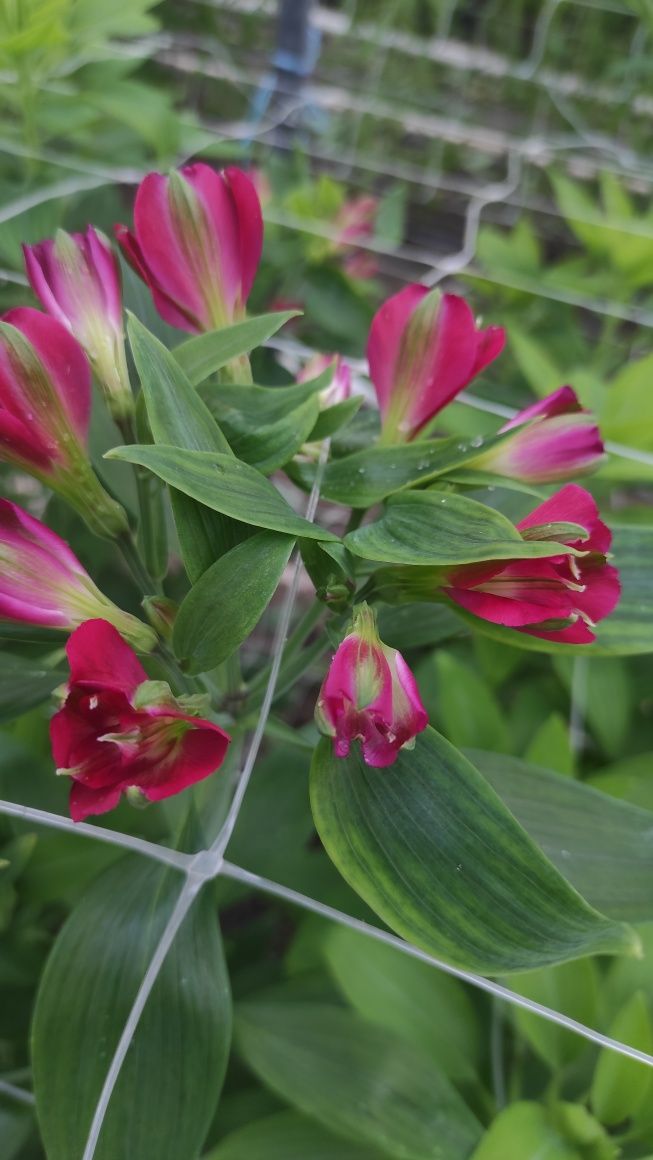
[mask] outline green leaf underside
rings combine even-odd
[[[437,492],[407,492],[391,497],[381,518],[348,534],[345,539],[346,547],[353,553],[366,559],[387,563],[441,566],[463,564],[490,560],[540,558],[570,551],[567,546],[551,542],[525,541],[513,524],[502,514],[472,499],[460,495]]]
[[[318,834],[343,877],[393,930],[422,949],[462,967],[486,974],[524,970],[596,953],[628,951],[637,947],[637,938],[629,928],[598,913],[566,882],[513,817],[481,774],[440,735],[430,728],[418,736],[414,751],[402,751],[389,769],[372,769],[364,763],[357,743],[347,759],[334,758],[330,741],[323,739],[316,751],[311,772],[311,801]]]
[[[262,530],[236,546],[209,567],[185,598],[175,620],[173,642],[178,657],[187,662],[188,672],[195,673],[208,671],[227,659],[249,635],[262,616],[276,589],[293,547],[294,538]]]
[[[66,678],[62,672],[46,668],[37,661],[20,656],[3,653],[3,668],[0,674],[0,721],[11,720],[47,700],[54,689]]]
[[[254,468],[228,455],[187,450],[172,446],[132,445],[113,449],[106,457],[138,463],[152,471],[166,482],[198,502],[242,522],[295,536],[335,541],[338,537],[295,514],[274,486]]]
[[[187,340],[174,349],[173,355],[193,385],[197,385],[233,359],[248,353],[274,335],[288,321],[302,312],[291,310],[283,312],[265,314],[221,329],[197,336]]]
[[[481,450],[486,450],[502,441],[504,436],[485,441],[482,448],[456,438],[405,444],[394,447],[372,447],[327,464],[322,492],[325,498],[348,506],[369,507],[395,492],[419,483],[425,483],[477,457]],[[304,486],[311,487],[314,477],[314,466],[306,464],[298,466],[296,473]]]
[[[556,867],[594,907],[611,917],[635,923],[653,919],[653,813],[609,796],[592,787],[513,757],[471,749],[467,754],[488,780],[507,807]]]
[[[653,526],[629,526],[615,527],[611,525],[613,533],[612,563],[618,568],[622,586],[621,598],[615,610],[595,627],[596,642],[586,645],[572,645],[543,639],[482,620],[456,607],[455,611],[469,625],[491,638],[526,650],[567,655],[626,656],[653,653],[653,585],[650,580],[653,573]],[[347,536],[347,546],[352,550]]]
[[[442,1072],[425,1054],[385,1030],[364,1022],[352,1013],[332,1005],[300,1002],[285,1003],[259,1000],[239,1004],[236,1010],[236,1041],[239,1052],[264,1083],[305,1114],[315,1118],[330,1130],[377,1149],[380,1157],[401,1157],[405,1160],[465,1160],[480,1137],[480,1124]]]
[[[130,856],[113,865],[91,886],[59,934],[40,984],[33,1031],[33,1068],[39,1120],[49,1160],[81,1160],[92,1119],[106,1073],[142,979],[181,889],[180,876]],[[199,1153],[217,1102],[229,1052],[231,1011],[228,977],[211,897],[207,890],[196,901],[180,929],[152,991],[114,1091],[95,1155],[97,1160],[173,1160]]]
[[[150,426],[155,443],[180,446],[190,450],[231,454],[231,448],[220,428],[173,356],[137,319],[132,317],[128,324],[131,347],[143,390]],[[213,561],[242,537],[237,526],[223,514],[202,507],[182,492],[172,491],[171,502],[184,564],[192,582],[198,578]]]

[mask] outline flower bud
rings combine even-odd
[[[573,644],[591,643],[595,638],[594,630],[596,623],[610,614],[620,599],[620,584],[617,569],[606,562],[612,533],[601,520],[593,497],[578,485],[568,484],[538,507],[516,526],[525,539],[556,540],[575,550],[573,554],[553,554],[547,558],[507,560],[467,565],[450,570],[444,591],[453,602],[482,619],[546,639]],[[584,536],[565,532],[564,526],[571,524],[584,528]]]
[[[162,638],[167,641],[171,639],[178,608],[177,603],[171,599],[161,595],[146,596],[142,601],[142,606],[150,623]]]
[[[340,354],[316,354],[308,361],[297,377],[297,382],[302,383],[315,379],[326,371],[329,367],[333,367],[333,376],[330,384],[320,392],[318,398],[321,411],[343,402],[350,398],[352,392],[351,375],[351,369]]]
[[[590,412],[582,408],[571,386],[563,386],[544,399],[523,410],[501,429],[501,433],[512,432],[510,436],[465,465],[469,468],[481,470],[535,484],[558,482],[569,477],[587,473],[598,467],[604,456],[604,448],[596,420]]]
[[[59,229],[54,239],[31,246],[23,246],[27,274],[32,288],[47,312],[70,331],[86,352],[104,393],[112,415],[119,421],[133,412],[133,402],[125,358],[121,285],[119,264],[108,240],[102,233],[89,226],[84,234],[69,234]]]
[[[202,163],[196,163],[172,172],[169,177],[153,172],[143,180],[136,195],[133,233],[123,226],[116,226],[116,234],[126,259],[149,287],[156,307],[162,318],[171,325],[195,333],[221,328],[243,318],[261,254],[263,230],[260,202],[253,183],[239,168],[229,168],[219,172]]]
[[[362,249],[359,244],[371,240],[374,236],[379,208],[379,200],[375,197],[367,194],[345,200],[338,213],[334,222],[337,233],[335,245],[336,252],[345,252],[343,266],[347,274],[353,278],[366,279],[374,278],[378,272],[378,257],[368,249]]]
[[[58,774],[71,777],[70,812],[74,821],[109,811],[117,805],[123,793],[136,803],[160,800],[179,792],[214,772],[223,762],[231,738],[217,725],[190,712],[175,699],[166,683],[149,681],[137,658],[113,625],[102,619],[87,620],[70,637],[66,649],[70,665],[70,680],[65,704],[51,721],[51,743]]]
[[[128,529],[124,510],[106,494],[92,468],[86,450],[91,404],[90,370],[82,349],[66,328],[57,320],[33,308],[19,308],[8,312],[0,321],[0,459],[26,470],[59,494],[78,510],[91,528],[100,535],[119,535]]]
[[[382,443],[408,442],[502,351],[506,334],[501,327],[477,328],[471,309],[463,298],[414,284],[405,288],[382,305],[372,321],[367,348],[370,373],[382,415]]]
[[[36,519],[8,500],[0,499],[0,618],[70,631],[91,617],[101,617],[113,624],[141,651],[150,651],[156,644],[155,634],[147,625],[117,607],[99,590],[65,541]]]
[[[364,762],[372,767],[384,767],[393,764],[401,748],[413,746],[416,734],[427,728],[428,719],[414,677],[400,653],[382,643],[377,633],[374,614],[364,603],[355,612],[351,630],[337,650],[320,692],[316,708],[316,721],[320,731],[334,739],[334,752],[337,757],[347,757],[353,740],[361,741]]]

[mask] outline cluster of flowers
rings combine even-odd
[[[164,682],[150,681],[132,649],[150,653],[157,639],[150,627],[119,608],[102,594],[64,540],[15,504],[0,499],[0,617],[73,632],[66,647],[71,671],[65,702],[51,722],[51,741],[58,772],[71,778],[70,811],[75,821],[114,808],[123,793],[153,801],[174,794],[215,771],[224,760],[230,737],[215,723],[197,716],[190,699],[176,699]],[[35,476],[72,505],[96,534],[120,538],[130,535],[126,513],[105,491],[91,465],[87,444],[91,405],[91,371],[95,374],[113,418],[124,433],[130,433],[133,401],[125,353],[121,279],[117,256],[105,236],[90,226],[83,235],[59,232],[55,238],[24,249],[27,276],[46,313],[30,308],[11,309],[0,322],[0,459]],[[242,319],[262,248],[262,219],[258,197],[248,177],[237,168],[218,173],[202,164],[171,175],[149,174],[139,187],[134,210],[134,233],[119,225],[115,234],[126,258],[149,287],[156,307],[166,322],[191,332],[211,330]]]
[[[150,682],[129,645],[147,653],[157,645],[152,629],[105,598],[68,547],[56,534],[12,503],[0,499],[0,615],[5,618],[72,631],[67,650],[72,672],[66,700],[52,722],[53,753],[60,771],[72,778],[71,813],[76,820],[114,807],[124,792],[157,801],[208,775],[222,763],[230,738],[214,723],[197,717],[160,682]],[[13,309],[0,321],[0,458],[36,477],[72,504],[96,533],[120,538],[130,534],[125,513],[103,488],[90,463],[87,447],[93,370],[117,425],[128,435],[134,408],[124,347],[122,295],[118,260],[107,238],[90,226],[84,234],[65,234],[24,249],[28,280],[46,312],[29,308]],[[252,181],[237,168],[220,172],[198,163],[166,177],[150,173],[137,189],[133,231],[116,226],[116,236],[125,258],[149,288],[157,311],[166,322],[193,334],[213,330],[242,319],[261,255],[263,227],[259,200]],[[593,640],[592,625],[611,611],[620,594],[617,573],[606,561],[611,538],[590,495],[577,485],[567,485],[518,525],[524,536],[569,544],[573,554],[452,568],[442,590],[452,601],[479,617],[543,637],[577,644]],[[504,348],[502,328],[479,329],[465,300],[414,284],[389,299],[374,316],[368,343],[369,368],[382,416],[382,444],[405,443],[424,433],[435,416]],[[337,651],[319,697],[317,715],[320,728],[335,739],[336,754],[345,756],[353,739],[359,739],[368,765],[387,766],[427,723],[413,677],[400,654],[379,641],[371,611],[360,606],[351,631]],[[567,385],[507,423],[502,440],[477,456],[475,468],[534,482],[553,482],[594,468],[604,453],[596,423]],[[310,377],[332,362],[335,374],[320,403],[329,407],[351,394],[350,370],[338,356],[323,356],[303,373]],[[559,527],[570,523],[584,531],[566,540]]]

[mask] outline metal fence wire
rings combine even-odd
[[[380,179],[401,179],[417,203],[445,194],[460,219],[455,246],[448,248],[438,238],[392,246],[361,238],[357,246],[375,253],[386,275],[430,283],[475,272],[479,229],[484,222],[513,223],[524,209],[531,210],[547,237],[564,227],[559,210],[543,193],[542,171],[557,158],[573,176],[590,180],[607,170],[634,193],[651,197],[653,166],[647,149],[653,116],[653,98],[636,63],[651,43],[651,27],[618,0],[533,0],[532,18],[512,27],[510,11],[522,11],[518,4],[489,6],[487,19],[464,0],[440,0],[429,35],[417,36],[394,25],[402,0],[384,6],[385,20],[374,20],[374,3],[345,0],[339,9],[306,3],[310,19],[300,38],[269,59],[278,7],[270,0],[184,0],[183,31],[158,35],[116,51],[152,53],[162,69],[202,87],[203,105],[225,108],[227,114],[220,121],[204,113],[202,127],[218,141],[256,142],[281,155],[300,146],[312,162],[364,192]],[[301,570],[297,555],[278,623],[266,693],[225,822],[211,847],[190,855],[135,837],[8,801],[0,801],[0,813],[135,852],[179,871],[179,892],[163,933],[146,971],[107,1072],[82,1159],[93,1160],[113,1090],[154,983],[178,931],[204,885],[220,875],[382,941],[509,1004],[526,1009],[597,1044],[653,1067],[653,1057],[494,982],[440,961],[391,934],[226,860],[229,844],[264,735],[293,618]],[[86,164],[53,148],[37,154],[61,175],[50,186],[1,208],[0,224],[41,202],[116,182],[138,183],[143,172]],[[653,329],[653,311],[642,306],[483,271],[483,280],[629,324],[625,357],[637,337]],[[330,236],[325,226],[267,210],[267,219],[287,229]],[[193,9],[214,10],[216,38],[193,32]],[[573,684],[569,720],[577,733],[582,717],[582,668]],[[326,444],[304,515],[315,518],[328,448]],[[653,454],[612,443],[610,452],[653,466]],[[513,412],[466,392],[463,402],[502,416]],[[312,352],[285,338],[275,343],[292,361]],[[34,1100],[27,1090],[2,1081],[0,1091],[23,1103]],[[610,62],[600,57],[608,29],[618,53]],[[383,129],[389,125],[400,148],[389,157]],[[649,240],[653,231],[636,223],[618,227]],[[0,152],[17,153],[16,143],[0,139]],[[0,279],[22,281],[13,271],[0,271]]]

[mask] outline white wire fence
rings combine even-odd
[[[607,169],[639,193],[653,190],[653,165],[628,144],[587,127],[568,101],[584,98],[609,109],[625,106],[644,125],[653,120],[653,97],[634,88],[631,78],[590,83],[587,78],[547,66],[547,41],[563,7],[611,12],[629,26],[635,51],[641,52],[651,34],[626,7],[608,0],[544,0],[522,59],[516,61],[486,47],[451,39],[457,0],[442,8],[438,36],[426,40],[357,20],[355,1],[339,12],[315,6],[313,19],[325,38],[355,41],[373,50],[373,64],[355,92],[337,83],[313,82],[261,118],[202,123],[217,141],[257,142],[280,152],[296,147],[276,134],[280,124],[296,123],[311,109],[346,121],[349,145],[302,133],[302,147],[315,165],[346,173],[353,185],[390,177],[405,181],[412,190],[457,194],[463,203],[461,245],[449,253],[411,243],[392,246],[364,238],[355,244],[383,258],[397,274],[435,285],[448,277],[474,272],[479,232],[489,209],[536,210],[559,222],[561,216],[555,205],[531,193],[532,176],[556,158],[564,157],[571,173],[589,177]],[[204,885],[219,875],[363,933],[492,995],[499,1002],[522,1008],[624,1056],[653,1067],[653,1056],[620,1042],[491,980],[446,964],[387,932],[225,859],[265,733],[296,604],[302,562],[297,555],[279,618],[268,681],[261,710],[224,824],[211,847],[189,855],[140,838],[9,801],[0,801],[0,813],[29,823],[103,842],[154,860],[179,871],[180,885],[176,901],[140,986],[102,1085],[82,1160],[93,1160],[112,1094],[147,1000],[179,929]],[[471,74],[537,87],[557,111],[557,131],[551,134],[541,127],[541,109],[536,103],[528,129],[517,135],[467,118],[458,120],[377,97],[390,52]],[[179,75],[199,76],[208,83],[231,84],[248,103],[269,64],[239,64],[236,51],[187,36],[161,36],[147,42],[162,66]],[[0,209],[0,225],[49,200],[82,193],[116,182],[135,185],[146,171],[81,162],[60,149],[32,151],[0,137],[0,152],[30,156],[47,163],[63,175],[44,189],[15,199]],[[368,118],[391,121],[405,133],[437,147],[452,144],[463,146],[494,168],[488,181],[433,165],[430,151],[425,165],[366,154],[361,145],[361,127]],[[590,295],[483,273],[483,279],[647,330],[653,329],[653,310],[644,305],[598,300]],[[194,4],[239,16],[248,15],[268,20],[275,14],[273,0],[192,0]],[[277,225],[336,241],[336,234],[323,224],[298,219],[270,208],[266,218]],[[580,667],[572,684],[569,727],[576,745],[582,737],[585,681]],[[467,405],[503,418],[514,414],[513,409],[466,392],[460,397]],[[277,338],[270,345],[292,361],[315,353],[293,340]],[[305,515],[314,520],[328,448],[325,444]],[[653,453],[611,443],[610,452],[653,467]],[[31,1091],[2,1079],[0,1093],[25,1104],[33,1101]],[[620,224],[619,228],[649,239],[651,228]],[[1,270],[0,280],[24,282],[16,271]],[[354,370],[365,374],[362,362]]]

